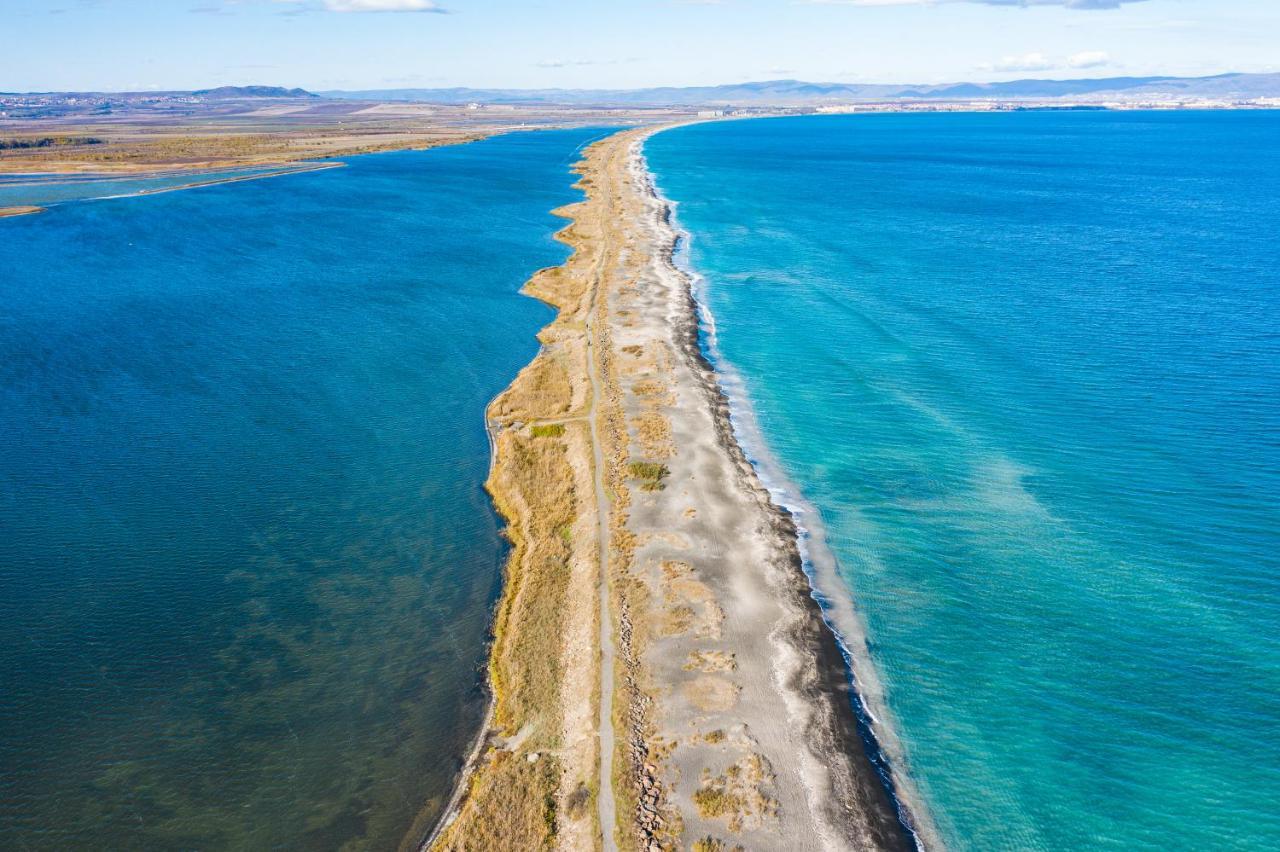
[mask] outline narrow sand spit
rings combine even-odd
[[[614,453],[623,457],[629,505],[621,509],[632,548],[615,567],[632,694],[643,750],[628,756],[639,793],[633,811],[643,847],[741,845],[750,849],[911,849],[886,789],[866,757],[850,705],[844,663],[803,576],[791,519],[775,507],[734,439],[724,398],[698,346],[696,313],[688,281],[671,263],[676,241],[666,204],[655,194],[642,157],[642,135],[614,138],[628,149],[611,220],[625,252],[613,274],[605,277],[611,361],[607,371],[626,431]]]
[[[556,320],[539,334],[543,350],[488,410],[495,454],[489,487],[513,542],[489,666],[494,708],[455,805],[432,837],[434,849],[725,850],[910,849],[912,844],[859,738],[839,649],[810,594],[789,516],[775,507],[733,437],[726,401],[698,347],[696,314],[688,280],[671,264],[675,241],[666,205],[654,193],[641,153],[652,128],[621,132],[591,146],[579,170],[588,199],[557,212],[573,220],[558,236],[575,250],[565,265],[538,273],[525,290],[560,309]]]
[[[9,207],[0,207],[0,218],[5,218],[36,214],[44,211],[45,208],[37,206],[13,206]]]

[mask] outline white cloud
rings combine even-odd
[[[1048,70],[1060,66],[1040,52],[1032,52],[1020,55],[1006,56],[995,62],[983,66],[983,70],[987,70],[1003,72],[1024,72]]]
[[[1072,9],[1091,10],[1112,9],[1119,8],[1126,3],[1144,2],[1144,0],[967,0],[967,2],[977,2],[989,5],[1025,7],[1036,6],[1061,6]]]
[[[1088,10],[1116,9],[1127,3],[1145,2],[1145,0],[795,0],[802,5],[843,5],[865,7],[906,6],[931,6],[947,3],[964,2],[995,6],[1020,7],[1047,6],[1059,6],[1071,9]]]
[[[1031,52],[1019,55],[1004,56],[999,61],[981,64],[977,69],[992,72],[1037,72],[1058,69],[1086,69],[1102,67],[1113,64],[1110,55],[1103,51],[1081,51],[1063,59],[1048,56],[1040,52]]]
[[[339,12],[420,12],[443,13],[445,9],[432,0],[324,0],[324,7],[330,11]]]
[[[1083,69],[1101,67],[1111,64],[1111,60],[1109,54],[1103,51],[1084,51],[1071,55],[1067,61],[1067,66],[1074,69]]]
[[[611,59],[603,60],[589,59],[567,60],[561,59],[540,61],[535,63],[536,67],[547,69],[553,69],[605,65],[615,65],[639,62],[639,57],[629,57],[622,59]]]

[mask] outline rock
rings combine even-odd
[[[532,752],[527,755],[526,762],[532,763],[536,762],[539,758],[539,754],[536,752]]]

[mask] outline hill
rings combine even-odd
[[[701,87],[670,87],[622,90],[558,89],[390,89],[323,92],[326,98],[417,101],[445,104],[483,103],[504,104],[550,104],[584,106],[813,106],[838,103],[913,100],[932,101],[988,99],[1009,100],[1075,99],[1089,101],[1138,101],[1206,98],[1242,100],[1280,96],[1280,73],[1264,74],[1227,74],[1195,78],[1167,77],[1125,77],[1054,80],[1029,79],[990,83],[966,82],[922,85],[817,83],[794,80],[779,80]]]
[[[190,94],[208,99],[276,98],[318,98],[319,96],[301,88],[287,88],[275,86],[270,86],[250,85],[252,86],[226,86],[194,91]]]

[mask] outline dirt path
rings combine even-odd
[[[597,401],[602,393],[593,356],[591,373],[593,397],[590,418],[597,511],[599,520],[600,600],[600,638],[601,696],[599,717],[600,767],[600,785],[597,799],[599,819],[603,837],[603,849],[607,852],[616,852],[617,846],[613,830],[616,825],[616,806],[612,786],[615,737],[613,726],[613,703],[615,655],[608,577],[610,543],[608,501],[603,478],[604,462],[597,425]],[[590,322],[588,328],[589,349],[593,340]]]
[[[615,736],[613,724],[613,707],[615,652],[610,604],[609,570],[611,542],[609,504],[604,479],[605,464],[599,432],[599,401],[603,397],[596,348],[595,322],[602,285],[602,273],[609,251],[601,251],[592,270],[592,302],[586,321],[587,358],[591,385],[591,400],[588,416],[592,444],[594,485],[598,526],[598,548],[600,587],[600,685],[599,732],[600,764],[597,802],[603,849],[607,852],[616,852],[617,846],[614,830],[617,824],[616,805],[612,783]],[[609,169],[601,170],[603,195],[608,198],[610,187]]]

